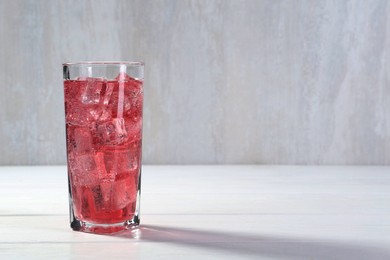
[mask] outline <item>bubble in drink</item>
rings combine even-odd
[[[106,84],[104,80],[103,79],[91,78],[85,78],[87,79],[80,81],[83,83],[80,83],[81,91],[82,92],[81,99],[83,104],[99,104],[101,97],[101,93],[103,88]]]
[[[103,144],[114,145],[124,143],[128,138],[127,132],[125,128],[125,123],[124,118],[114,118],[112,120],[98,124],[96,128],[96,133],[99,138],[100,138],[100,142]]]

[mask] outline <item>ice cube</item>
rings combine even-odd
[[[111,119],[112,115],[112,105],[108,105],[114,88],[113,83],[106,83],[103,79],[97,78],[83,78],[83,80],[64,81],[65,93],[66,122],[73,125],[86,126],[96,121],[107,121]]]
[[[128,120],[126,121],[125,125],[129,141],[133,142],[141,139],[142,131],[142,117],[141,117],[136,120],[138,121]]]
[[[91,133],[89,129],[90,128],[82,127],[75,127],[73,132],[74,144],[74,148],[73,150],[77,153],[87,153],[91,152],[93,148],[92,137]]]
[[[95,185],[92,190],[93,191],[94,201],[95,207],[97,211],[101,211],[110,210],[111,206],[111,199],[113,195],[112,186],[116,176],[106,170],[104,160],[104,154],[101,152],[96,153],[94,160],[97,166],[96,169],[97,183],[96,181]]]
[[[69,153],[69,164],[71,175],[72,182],[77,186],[89,186],[98,185],[103,177],[107,176],[104,161],[104,155],[102,152],[95,153],[91,153],[83,154]]]
[[[96,164],[100,166],[100,170],[98,172],[98,177],[100,182],[103,183],[101,182],[109,183],[115,180],[115,173],[110,172],[105,166],[105,156],[103,152],[100,152],[96,154],[95,159]]]
[[[122,117],[130,111],[131,107],[131,104],[128,98],[127,97],[123,97],[121,100],[117,100],[112,103],[113,105],[113,115],[116,117]]]
[[[127,96],[129,100],[130,105],[130,109],[126,109],[125,111],[125,115],[128,117],[130,117],[133,121],[137,121],[138,119],[142,117],[142,111],[143,99],[143,95],[142,90],[135,89],[131,89],[127,92]]]
[[[130,204],[136,201],[137,192],[138,178],[138,171],[130,171],[130,172],[123,174],[114,182],[113,187],[113,194],[112,208],[117,210],[120,209],[124,208]]]
[[[82,218],[89,218],[93,216],[95,210],[94,209],[94,194],[92,189],[84,187],[80,187],[81,193],[79,199],[79,205],[78,209],[82,216]]]
[[[120,111],[122,111],[122,115],[124,114],[128,114],[131,109],[131,103],[128,97],[124,95],[120,97],[123,99],[120,99],[119,95],[118,90],[117,90],[112,93],[111,98],[109,102],[112,108],[113,116],[119,117],[120,115]]]
[[[100,105],[93,105],[93,107],[90,107],[88,111],[89,113],[89,115],[91,115],[93,119],[93,121],[103,122],[105,121],[109,121],[112,117],[112,109],[108,106],[103,105],[99,104]],[[87,109],[86,107],[85,109]]]
[[[82,93],[81,96],[81,100],[83,104],[98,104],[100,101],[100,95],[102,90],[105,86],[105,82],[103,79],[95,78],[87,78],[86,80],[82,81],[81,88]]]
[[[103,103],[104,105],[108,105],[109,102],[111,98],[111,96],[115,87],[116,82],[107,82],[105,88],[105,90],[103,98]]]
[[[140,103],[142,106],[142,97],[143,93],[142,86],[142,81],[137,80],[123,73],[120,73],[116,78],[123,87],[124,92],[124,96],[128,99],[129,104],[131,108],[135,107],[139,108],[140,106],[139,107]]]
[[[128,138],[127,131],[126,132],[125,122],[123,118],[114,118],[110,121],[104,122],[97,125],[96,130],[96,134],[102,144],[113,145],[124,143]]]
[[[137,97],[138,95],[143,93],[142,84],[142,82],[134,79],[128,80],[130,81],[125,82],[125,94],[129,96],[131,98]]]
[[[110,150],[105,151],[104,162],[105,160],[105,167],[107,171],[116,175],[119,174],[126,172],[132,171],[137,169],[139,165],[139,148],[137,152],[133,149],[127,149],[123,150],[114,150],[110,151]]]
[[[73,125],[86,126],[95,120],[94,115],[90,112],[94,111],[93,107],[89,106],[84,106],[81,104],[76,102],[74,103],[67,102],[65,103],[66,123]]]
[[[100,115],[98,119],[100,121],[108,121],[112,119],[112,109],[109,107],[105,107]]]
[[[111,210],[111,204],[113,193],[113,183],[111,182],[102,182],[99,187],[99,195],[100,195],[96,200],[95,198],[95,203],[97,211],[107,210]]]
[[[71,175],[72,182],[77,186],[87,186],[95,184],[98,182],[98,178],[96,168],[96,164],[93,155],[87,154],[75,155],[77,154],[73,154],[69,156],[69,163]]]

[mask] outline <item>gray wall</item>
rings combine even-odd
[[[192,1],[109,1],[105,0],[95,1],[10,1],[0,0],[0,77],[1,81],[0,105],[0,164],[65,164],[64,121],[61,62],[77,60],[144,60],[146,65],[144,129],[144,162],[149,163],[216,163],[319,164],[390,164],[390,1],[382,0],[298,1],[250,0]]]

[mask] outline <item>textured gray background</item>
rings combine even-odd
[[[142,60],[146,62],[144,138],[144,163],[236,163],[341,164],[390,164],[390,1],[383,0],[327,1],[222,0],[218,1],[109,1],[105,0],[95,1],[12,1],[0,0],[0,82],[1,86],[0,101],[0,164],[65,164],[65,153],[62,78],[61,62],[77,60]]]

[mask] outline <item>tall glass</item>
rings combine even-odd
[[[143,106],[143,80],[144,64],[140,62],[72,62],[63,64],[66,129],[67,159],[70,208],[70,225],[73,230],[95,233],[112,233],[121,231],[138,225],[140,221],[139,210],[141,179],[142,114]]]

